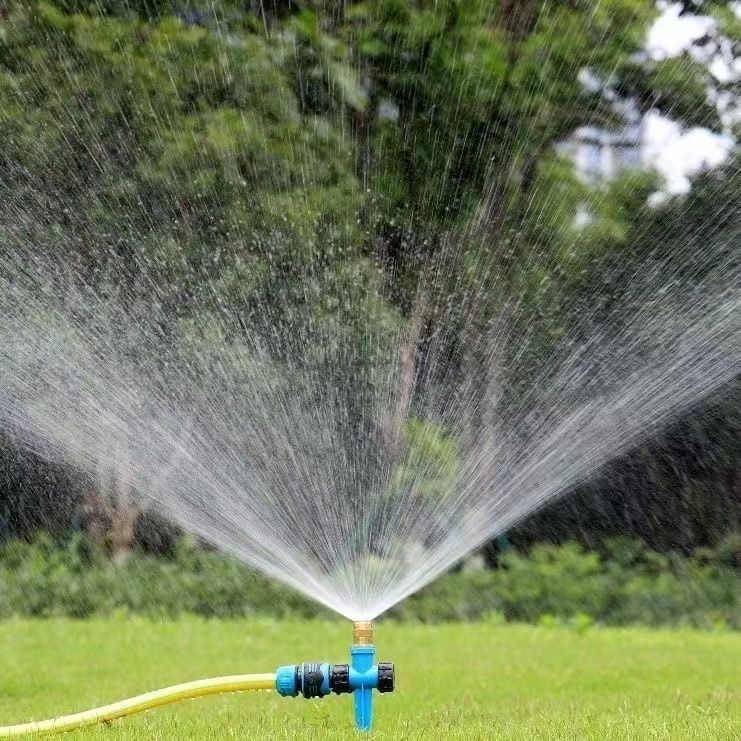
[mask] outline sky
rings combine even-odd
[[[656,168],[666,180],[665,191],[671,194],[685,193],[690,189],[690,176],[702,170],[720,165],[727,157],[734,143],[729,133],[718,134],[701,127],[685,128],[656,112],[650,112],[644,119],[642,157],[645,164]],[[659,4],[662,12],[649,31],[646,43],[646,50],[650,58],[659,61],[681,55],[700,39],[709,35],[717,37],[716,21],[706,16],[689,14],[681,15],[678,3],[663,2]],[[729,45],[724,48],[723,40],[719,39],[720,50],[711,54],[695,47],[691,52],[693,58],[706,63],[713,78],[722,83],[741,77],[741,59],[734,58]],[[727,103],[721,96],[715,96],[709,85],[709,97],[724,109]],[[729,125],[739,112],[729,109],[724,117]],[[741,18],[741,1],[731,4],[734,10]]]

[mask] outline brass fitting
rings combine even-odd
[[[371,621],[357,621],[353,623],[353,645],[371,645],[373,642],[373,626]]]

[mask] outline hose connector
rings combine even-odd
[[[320,698],[330,693],[331,689],[331,679],[333,667],[327,663],[311,663],[307,662],[299,665],[287,665],[279,667],[276,671],[275,689],[280,695],[294,697],[300,694],[307,699]]]

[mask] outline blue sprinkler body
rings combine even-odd
[[[327,663],[306,663],[299,665],[287,665],[279,667],[276,672],[276,690],[280,695],[294,697],[300,694],[307,698],[323,697],[331,692],[338,694],[353,693],[356,727],[363,732],[372,728],[373,690],[377,690],[382,693],[393,691],[395,679],[393,663],[375,663],[375,648],[372,642],[372,627],[370,623],[354,623],[353,642],[350,652],[350,664],[334,665]]]

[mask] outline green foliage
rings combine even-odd
[[[709,126],[717,130],[721,130],[721,123],[715,107],[708,96],[708,74],[703,66],[692,62],[688,53],[681,56],[647,64],[631,60],[625,62],[617,72],[620,82],[618,86],[621,92],[634,98],[643,110],[658,109],[662,114],[674,119],[679,119],[689,126]]]
[[[93,550],[79,535],[59,544],[44,534],[38,534],[31,543],[14,540],[6,542],[0,549],[0,616],[8,617],[12,615],[85,617],[95,614],[129,613],[158,617],[172,617],[186,613],[215,617],[232,617],[258,614],[309,617],[327,614],[322,608],[268,579],[249,571],[233,560],[214,552],[201,549],[187,539],[178,540],[172,560],[134,553],[122,564],[111,563]]]
[[[599,556],[595,553],[585,553],[577,544],[571,543],[558,547],[543,545],[534,547],[527,558],[515,553],[509,553],[502,557],[502,567],[497,575],[499,590],[502,596],[504,612],[510,619],[533,621],[543,614],[566,618],[578,613],[601,616],[608,611],[611,594],[610,585],[610,575],[603,570]]]
[[[708,556],[712,559],[714,553],[722,564],[741,570],[741,532],[729,533],[719,544],[714,551],[710,551]]]
[[[188,26],[173,17],[146,24],[133,15],[107,16],[63,13],[58,5],[39,3],[33,10],[15,5],[4,22],[0,58],[0,135],[6,143],[0,157],[13,183],[13,200],[23,211],[36,201],[47,219],[43,241],[66,239],[77,245],[85,234],[84,261],[95,274],[106,262],[106,244],[158,257],[154,245],[176,242],[184,258],[179,288],[188,290],[188,280],[215,278],[228,285],[230,270],[241,283],[245,261],[257,270],[266,265],[263,241],[268,235],[289,247],[293,271],[300,275],[315,248],[324,251],[340,240],[350,245],[356,230],[357,186],[341,129],[330,119],[306,108],[295,87],[296,69],[289,64],[295,38],[288,32],[270,39],[244,33],[237,43],[204,27]],[[254,301],[270,301],[276,292],[273,283],[250,281]],[[236,259],[235,240],[241,245]]]
[[[406,424],[403,431],[403,440],[404,454],[402,460],[395,465],[391,478],[390,487],[394,492],[394,498],[412,496],[427,500],[431,507],[439,503],[455,489],[460,462],[458,442],[441,427],[418,419],[411,419]]]
[[[53,4],[65,12],[74,13],[106,14],[123,16],[138,15],[144,18],[154,18],[172,12],[177,9],[179,3],[169,0],[53,0]]]
[[[739,611],[741,604],[741,572],[727,565],[728,544],[694,557],[664,556],[649,550],[639,541],[622,538],[606,542],[604,555],[586,551],[573,542],[558,546],[538,545],[528,555],[510,551],[502,557],[499,568],[489,571],[455,573],[446,576],[394,608],[393,615],[429,622],[477,618],[492,611],[501,611],[508,621],[547,624],[568,623],[577,631],[584,631],[594,622],[612,625],[640,624],[649,625],[690,625],[711,628],[721,624],[740,630]]]
[[[573,542],[558,546],[537,545],[529,554],[507,552],[497,569],[455,572],[445,576],[390,610],[391,618],[427,622],[485,619],[493,624],[504,621],[568,626],[578,633],[584,633],[594,624],[692,625],[708,629],[722,627],[741,629],[741,572],[733,559],[739,535],[731,536],[714,550],[705,550],[694,557],[666,556],[648,550],[642,542],[623,538],[606,542],[602,555],[584,550]],[[324,608],[252,571],[227,556],[201,548],[188,538],[178,540],[171,558],[153,557],[135,551],[121,564],[110,563],[80,535],[59,542],[40,532],[30,543],[12,539],[0,547],[0,616],[81,617],[127,613],[156,617],[173,617],[184,614],[223,618],[256,615],[310,618],[330,615]]]
[[[609,76],[618,62],[638,49],[643,29],[654,13],[650,6],[630,0],[614,0],[597,4],[564,2],[538,3],[528,0],[519,3],[491,5],[473,0],[461,2],[411,3],[400,0],[365,0],[349,10],[346,31],[360,69],[374,81],[372,104],[393,104],[398,112],[396,120],[377,119],[367,123],[371,140],[369,168],[377,185],[375,205],[387,219],[408,219],[412,213],[424,213],[431,230],[470,217],[483,200],[496,196],[498,212],[527,194],[528,169],[561,137],[588,118],[610,117],[606,107],[603,112],[598,98],[586,92],[573,71],[585,66]],[[492,180],[503,187],[491,192]]]

